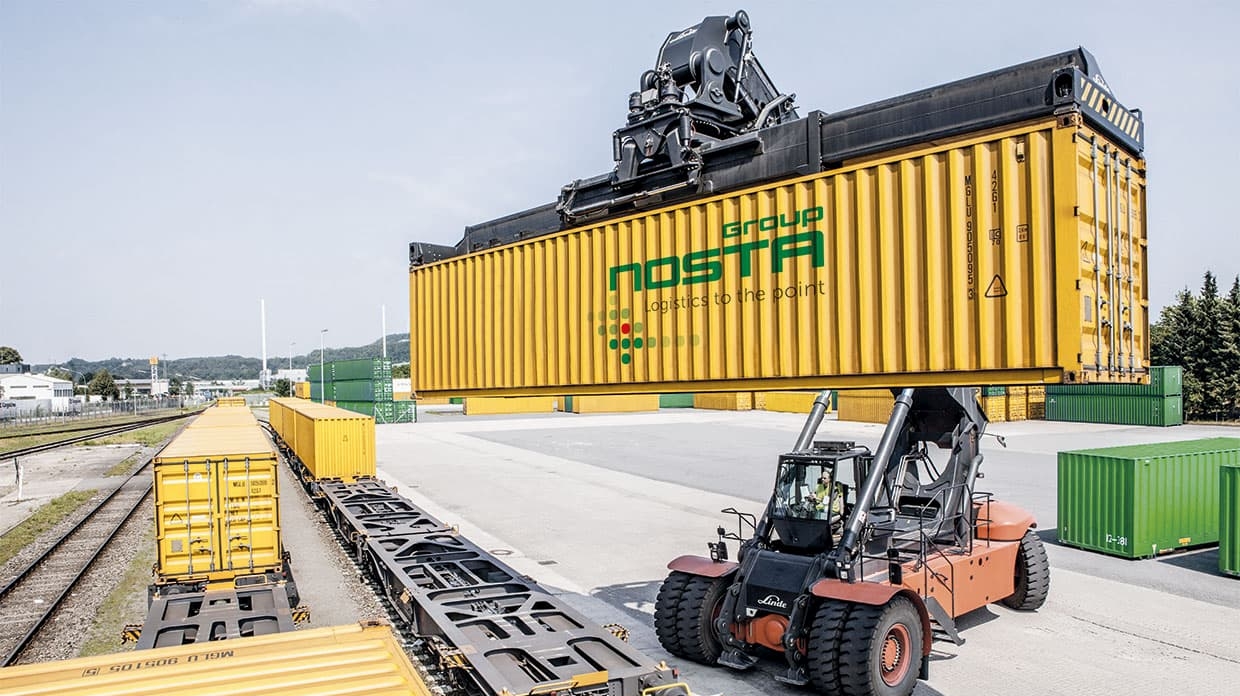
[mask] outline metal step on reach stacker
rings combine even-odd
[[[670,653],[698,662],[744,670],[757,664],[761,656],[782,653],[787,669],[775,679],[792,685],[811,685],[821,693],[853,695],[910,695],[919,676],[926,679],[931,642],[938,637],[961,644],[954,618],[996,601],[1021,611],[1040,608],[1049,590],[1049,565],[1031,513],[975,490],[983,457],[978,448],[987,424],[971,388],[922,388],[897,390],[893,412],[875,452],[851,442],[813,441],[827,407],[828,392],[820,393],[791,452],[779,456],[774,492],[760,518],[728,508],[738,519],[738,532],[718,528],[719,541],[709,544],[710,558],[684,555],[669,563],[671,571],[658,593],[654,621],[659,640]],[[727,540],[740,542],[736,561],[730,560]]]

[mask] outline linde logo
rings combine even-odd
[[[768,594],[767,596],[757,601],[757,604],[763,606],[771,607],[779,609],[788,609],[788,604],[775,594]]]
[[[613,266],[608,269],[608,286],[610,291],[618,291],[622,278],[628,278],[634,292],[719,281],[723,276],[723,258],[737,256],[741,278],[750,277],[761,262],[762,251],[768,252],[770,273],[777,274],[785,271],[785,261],[802,256],[810,256],[815,269],[824,266],[824,233],[817,229],[797,230],[812,225],[824,217],[824,209],[819,206],[798,211],[790,217],[782,214],[723,224],[720,236],[725,240],[737,240],[737,243],[689,252],[680,256],[669,256],[638,262]],[[771,238],[740,241],[744,237],[755,237],[761,233],[774,233]]]

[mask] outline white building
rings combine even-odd
[[[20,373],[18,374],[0,374],[0,400],[15,402],[23,415],[40,411],[47,413],[62,413],[73,410],[75,404],[80,404],[74,397],[73,383],[69,381],[39,374]]]

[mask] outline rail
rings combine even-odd
[[[153,480],[147,476],[145,482],[137,476],[149,472],[150,459],[114,489],[79,521],[0,589],[0,648],[6,651],[0,667],[14,664],[64,602],[78,583],[154,489]],[[52,600],[48,601],[49,588],[62,588]],[[30,607],[40,607],[33,614]]]
[[[0,453],[0,459],[11,459],[46,451],[69,445],[114,435],[198,415],[202,411],[193,411],[188,413],[165,416],[128,423],[105,429],[92,428],[90,433],[38,445],[8,451]],[[32,433],[20,435],[22,437],[50,434],[63,434],[74,430],[66,430],[47,433]],[[16,436],[4,436],[7,438]]]

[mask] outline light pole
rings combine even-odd
[[[324,334],[329,330],[325,328],[320,330],[320,402],[325,404],[326,400],[325,387],[325,375],[324,368],[325,364],[324,357],[324,347],[323,343],[324,339]]]
[[[293,349],[296,344],[290,340],[289,349],[289,361],[288,359],[290,375],[293,368]]]

